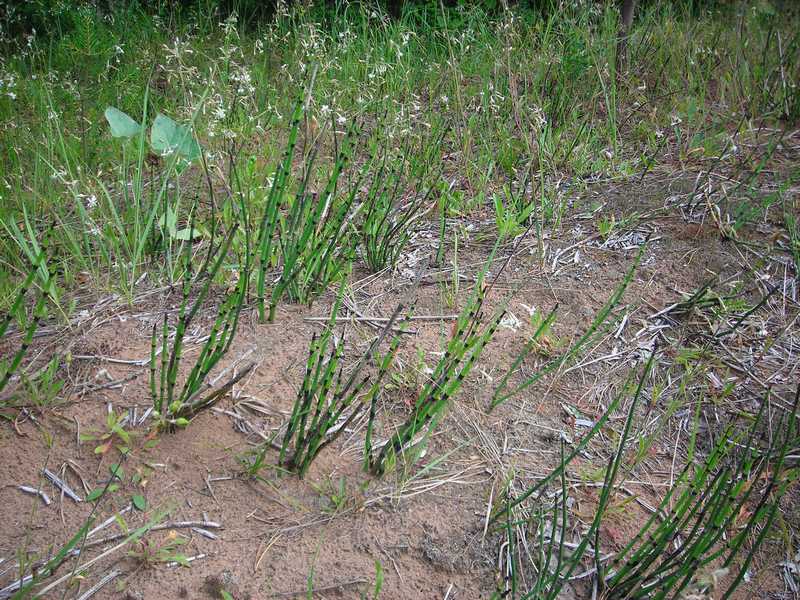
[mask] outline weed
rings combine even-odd
[[[64,381],[57,378],[59,369],[61,365],[61,357],[56,355],[49,361],[47,365],[32,376],[21,373],[20,378],[21,385],[29,402],[40,408],[48,407],[53,405],[64,386]]]
[[[122,414],[118,415],[115,411],[111,411],[107,414],[106,421],[106,427],[105,431],[90,432],[80,434],[81,441],[93,441],[98,443],[94,450],[95,454],[106,454],[112,447],[116,447],[120,454],[125,455],[130,452],[131,439],[131,435],[125,428],[124,416]]]
[[[323,484],[319,485],[311,483],[312,487],[323,497],[327,500],[328,504],[323,510],[332,514],[336,514],[346,509],[351,504],[353,500],[348,491],[346,478],[342,475],[336,484],[331,478],[325,478]]]
[[[616,219],[614,215],[610,215],[609,217],[602,217],[598,223],[598,232],[603,240],[607,240],[611,236],[615,229],[617,225]]]
[[[153,566],[166,563],[174,562],[182,566],[188,567],[189,563],[188,558],[177,550],[182,546],[186,544],[189,540],[179,535],[172,529],[162,540],[158,541],[150,539],[143,539],[138,541],[135,548],[129,551],[128,555],[146,566]]]

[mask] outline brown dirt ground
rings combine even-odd
[[[532,332],[524,304],[548,311],[558,303],[560,312],[551,339],[569,340],[586,328],[631,264],[637,249],[615,249],[581,242],[596,232],[596,220],[578,215],[562,225],[562,234],[546,241],[551,250],[578,244],[553,269],[536,258],[534,240],[523,245],[490,295],[490,305],[497,306],[514,291],[508,308],[522,323],[515,329],[501,327],[456,399],[420,462],[413,468],[375,480],[360,469],[361,422],[321,454],[304,480],[265,469],[262,481],[242,479],[240,457],[251,448],[252,438],[237,430],[230,415],[205,411],[184,430],[153,436],[139,426],[131,455],[122,462],[126,475],[121,489],[100,501],[98,523],[129,504],[132,494],[145,495],[148,509],[125,514],[128,527],[139,527],[169,509],[168,522],[207,519],[222,524],[215,541],[186,528],[177,531],[189,541],[178,550],[188,556],[204,554],[187,568],[139,562],[123,548],[87,571],[79,586],[83,592],[114,567],[125,572],[93,598],[210,598],[221,585],[237,599],[304,596],[312,575],[317,598],[354,598],[371,588],[378,560],[385,576],[381,599],[489,598],[495,589],[498,535],[483,532],[487,503],[504,474],[484,441],[490,439],[524,484],[547,472],[556,460],[559,430],[578,438],[582,432],[562,406],[573,405],[589,419],[597,418],[633,362],[630,354],[620,361],[598,362],[542,382],[488,415],[485,410],[495,383]],[[55,471],[71,460],[93,489],[107,478],[109,465],[121,459],[115,450],[96,456],[93,442],[77,443],[77,433],[102,428],[109,402],[117,410],[148,405],[147,367],[79,357],[87,355],[133,361],[149,357],[150,330],[165,308],[178,306],[178,292],[156,292],[129,308],[111,301],[67,332],[37,338],[43,357],[69,346],[72,358],[61,370],[72,383],[68,397],[54,407],[18,415],[17,423],[0,426],[0,559],[0,572],[24,551],[38,558],[67,541],[90,513],[90,505],[63,498],[39,475],[45,465]],[[655,178],[637,195],[605,185],[592,187],[575,205],[599,200],[620,218],[635,211],[645,215],[637,226],[655,235],[624,298],[630,318],[625,337],[630,341],[649,316],[717,274],[722,282],[742,270],[740,251],[711,225],[686,223],[668,198],[691,187],[687,182],[675,187]],[[274,412],[250,419],[260,429],[273,432],[287,415],[302,377],[309,339],[319,325],[303,319],[326,314],[332,300],[329,294],[311,308],[282,305],[275,324],[258,325],[253,310],[245,311],[238,336],[223,366],[247,354],[257,368],[236,387],[236,399],[256,398]],[[413,322],[414,333],[406,337],[397,371],[403,383],[382,393],[381,420],[385,427],[402,419],[424,375],[418,372],[417,349],[423,349],[426,364],[433,365],[451,322]],[[368,279],[367,272],[357,272],[354,297],[361,313],[387,316],[410,285],[401,274]],[[673,439],[659,439],[636,477],[653,485],[629,485],[642,500],[656,505],[673,456]],[[768,546],[757,562],[752,581],[739,591],[739,598],[763,597],[782,591],[775,552]],[[610,550],[627,541],[648,513],[631,501],[608,519],[602,535]],[[459,307],[471,290],[473,278],[488,249],[485,242],[459,241]],[[451,314],[442,285],[425,280],[418,290],[417,315]],[[597,499],[597,487],[575,485],[573,515],[587,520]],[[364,325],[349,325],[348,355],[358,357],[376,331]],[[40,484],[54,501],[47,507],[15,486]],[[675,343],[690,340],[696,331],[679,325],[672,332]],[[344,477],[347,493],[338,507],[328,498]],[[92,384],[132,377],[120,387],[88,391]],[[601,447],[596,462],[582,461],[576,470],[597,468],[606,458]],[[756,240],[770,237],[769,224],[747,232]],[[423,236],[411,248],[425,255],[431,247]],[[210,309],[192,335],[200,336],[213,314]],[[617,342],[612,339],[592,353],[600,358]],[[84,496],[79,480],[70,473],[67,481]],[[229,410],[236,400],[228,396],[217,407]],[[120,531],[115,523],[92,539]],[[167,532],[155,532],[147,539],[167,540]],[[525,362],[525,369],[533,372],[537,357]],[[789,322],[798,306],[790,306],[784,322]],[[576,597],[588,592],[576,584]],[[70,562],[58,574],[69,573]]]

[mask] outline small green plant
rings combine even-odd
[[[147,538],[139,540],[133,549],[128,552],[128,556],[140,562],[145,566],[154,566],[160,564],[173,562],[185,567],[189,567],[190,563],[187,557],[178,551],[180,547],[186,544],[189,540],[179,535],[174,530],[170,530],[168,534],[161,540],[155,540]]]
[[[185,246],[182,300],[178,314],[178,319],[171,345],[167,317],[165,313],[161,330],[160,361],[158,361],[158,325],[153,326],[151,341],[150,368],[150,391],[158,428],[164,428],[188,425],[190,419],[200,411],[211,406],[239,380],[249,372],[253,365],[243,369],[236,377],[211,392],[204,380],[227,352],[236,334],[239,317],[247,292],[248,270],[241,271],[236,286],[226,294],[221,303],[208,337],[180,391],[176,393],[177,377],[183,357],[184,339],[189,328],[209,293],[213,280],[220,271],[229,249],[236,230],[235,225],[216,249],[209,249],[205,261],[199,270],[200,291],[190,305],[190,298],[193,282],[191,244]]]
[[[352,503],[353,499],[347,489],[347,479],[343,476],[339,478],[338,482],[334,482],[330,477],[324,479],[323,483],[319,485],[311,483],[312,487],[327,501],[328,507],[323,507],[323,511],[336,514],[346,509]]]
[[[606,240],[611,236],[615,229],[617,225],[616,219],[614,215],[602,217],[598,222],[598,232],[603,239]]]
[[[444,304],[450,309],[454,309],[458,300],[460,287],[460,279],[461,275],[459,271],[458,258],[458,233],[456,232],[453,239],[453,248],[452,273],[449,282],[443,278],[439,285],[441,294]]]
[[[542,311],[534,307],[529,307],[522,305],[529,310],[529,323],[534,332],[528,343],[533,345],[532,349],[545,356],[550,356],[557,347],[561,344],[561,340],[552,335],[552,328],[558,308],[558,304],[550,313],[546,314]]]
[[[378,600],[383,585],[384,579],[383,566],[377,559],[375,562],[375,582],[370,596],[364,591],[360,591],[360,600]]]
[[[64,386],[64,381],[58,379],[58,372],[61,365],[61,357],[56,354],[45,367],[33,376],[29,376],[23,372],[20,376],[20,382],[28,401],[40,408],[44,408],[53,405]]]
[[[100,500],[118,488],[118,474],[122,474],[120,465],[111,465],[111,476],[105,486],[96,489],[86,497],[87,502],[92,502],[92,509],[77,532],[64,544],[58,550],[44,565],[32,563],[27,559],[25,551],[20,553],[19,575],[16,581],[2,590],[4,597],[9,597],[13,600],[24,600],[45,597],[58,586],[66,582],[72,582],[79,573],[84,571],[108,556],[106,552],[85,561],[77,559],[69,572],[51,581],[60,567],[74,557],[80,557],[80,549],[85,543],[96,520],[96,514],[101,505]],[[165,516],[166,512],[159,512],[146,523],[137,529],[131,531],[121,516],[117,515],[117,521],[126,537],[112,549],[116,550],[138,541],[161,521]]]
[[[525,230],[525,224],[537,206],[533,200],[525,200],[525,191],[529,182],[527,176],[519,186],[519,190],[515,193],[509,185],[504,186],[502,194],[498,193],[493,196],[496,226],[500,235],[507,238],[513,238]]]
[[[98,443],[94,450],[95,454],[105,455],[112,447],[116,447],[120,454],[125,455],[130,452],[131,438],[131,434],[124,428],[124,418],[123,414],[117,414],[116,411],[112,411],[107,414],[105,431],[92,431],[80,434],[81,441],[93,441]]]

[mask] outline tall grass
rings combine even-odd
[[[385,122],[387,139],[428,140],[427,130],[447,114],[452,124],[428,162],[466,176],[459,193],[474,187],[501,189],[504,178],[528,167],[542,171],[542,199],[553,195],[549,175],[630,174],[638,163],[657,161],[666,137],[680,146],[683,163],[724,148],[735,120],[725,115],[736,111],[754,119],[795,119],[800,105],[797,11],[774,12],[765,4],[741,11],[736,7],[690,12],[680,3],[643,5],[628,36],[629,67],[624,76],[612,77],[616,40],[615,15],[594,6],[530,13],[521,9],[495,18],[476,8],[453,11],[411,9],[397,22],[355,6],[297,8],[247,31],[231,19],[221,24],[180,11],[169,13],[171,30],[133,4],[108,17],[80,6],[60,12],[60,29],[10,50],[0,65],[6,92],[0,95],[0,118],[11,125],[0,130],[4,151],[0,161],[7,182],[0,221],[18,224],[26,211],[33,241],[54,224],[52,260],[59,265],[57,287],[73,287],[80,272],[90,273],[97,285],[131,293],[146,259],[158,264],[166,253],[166,270],[147,268],[152,278],[175,276],[182,241],[168,235],[170,222],[185,222],[191,202],[181,202],[187,178],[147,163],[143,136],[120,147],[105,142],[103,111],[110,105],[140,115],[171,114],[178,122],[190,122],[214,158],[210,169],[223,168],[231,139],[238,149],[293,120],[290,100],[304,91],[312,65],[317,65],[313,93],[304,101],[304,114],[323,124],[334,118]],[[296,299],[313,294],[327,275],[312,267],[312,274],[287,271],[278,293]],[[374,268],[391,261],[382,228],[366,227],[366,261]],[[291,194],[278,198],[285,175],[277,176],[276,194],[270,196],[266,231],[279,232],[276,216],[289,205]],[[0,258],[18,271],[25,271],[14,237],[0,241]],[[292,208],[303,219],[314,215],[303,194],[294,194],[301,202]],[[275,241],[266,234],[261,239],[262,259],[271,267],[269,245]],[[271,141],[260,156],[271,157],[279,146]],[[149,56],[161,57],[158,68],[152,68]],[[73,200],[69,204],[55,201],[61,194]],[[281,230],[289,246],[297,242]]]

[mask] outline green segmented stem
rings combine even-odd
[[[312,336],[303,382],[295,400],[283,437],[278,460],[280,466],[295,473],[302,478],[321,451],[336,439],[361,412],[367,405],[374,420],[374,403],[381,381],[388,370],[399,346],[399,335],[395,335],[391,341],[389,351],[380,362],[376,375],[361,375],[362,370],[371,359],[386,336],[392,329],[403,308],[400,304],[381,331],[346,378],[342,363],[344,356],[343,344],[334,345],[333,332],[339,310],[344,297],[345,285],[343,281],[324,331],[318,336]],[[266,445],[259,451],[259,456],[263,457]],[[371,424],[369,424],[367,437],[371,437]]]

